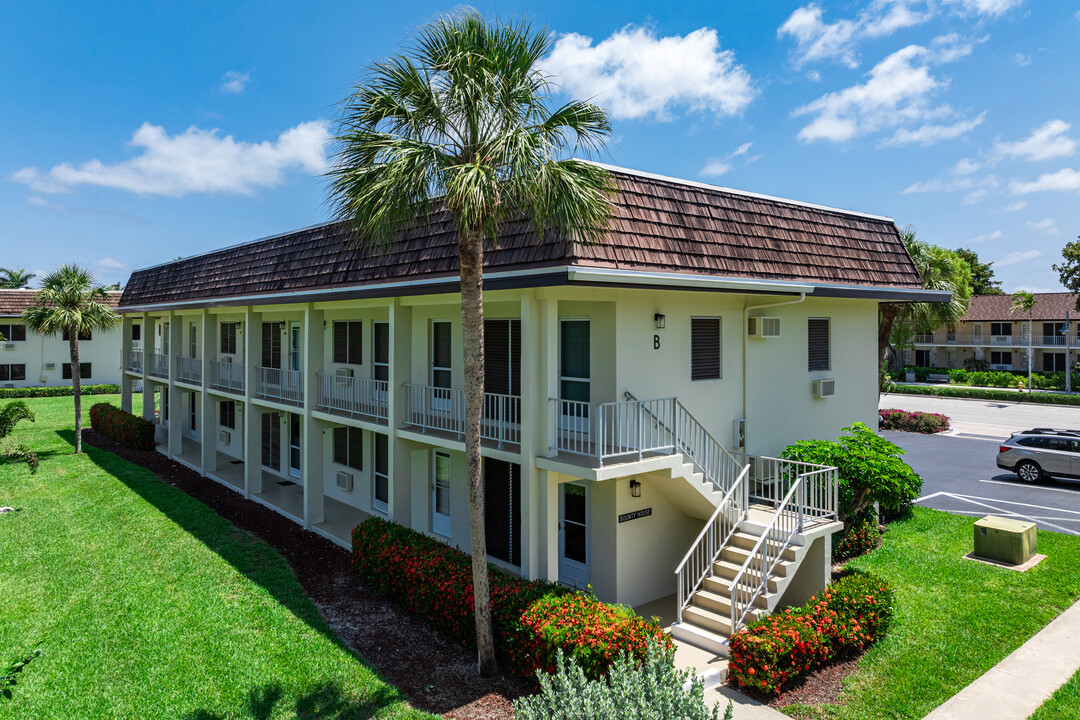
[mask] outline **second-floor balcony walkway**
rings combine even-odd
[[[211,368],[210,387],[216,390],[237,394],[244,394],[244,382],[245,366],[239,363],[212,361]]]
[[[464,439],[465,427],[465,396],[463,390],[411,384],[404,384],[403,389],[402,423],[407,426],[413,426],[425,433],[435,433],[447,435],[459,440]],[[521,446],[521,400],[519,396],[493,393],[484,393],[480,433],[482,440],[501,448],[511,445]]]
[[[176,370],[176,377],[178,381],[190,384],[201,384],[202,366],[202,361],[198,359],[178,356],[176,358],[177,365]]]
[[[168,378],[169,372],[169,359],[168,355],[159,353],[151,353],[148,373],[153,376],[161,378]]]
[[[389,390],[387,381],[368,378],[359,378],[345,375],[317,373],[319,391],[316,403],[316,409],[333,414],[366,420],[385,425],[388,420],[388,396]]]
[[[301,406],[304,400],[303,385],[303,375],[302,371],[287,370],[257,366],[255,396],[261,399],[272,401],[288,405]]]
[[[127,354],[127,361],[125,366],[127,370],[136,373],[142,373],[143,371],[144,358],[142,350],[129,350]]]

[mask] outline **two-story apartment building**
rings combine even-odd
[[[0,388],[53,387],[71,384],[71,369],[69,345],[66,335],[47,336],[32,332],[22,319],[22,315],[34,302],[36,290],[28,289],[0,289],[0,335],[5,339],[0,341]],[[82,366],[82,382],[89,384],[121,384],[121,365],[118,358],[121,348],[121,331],[117,329],[111,331],[95,332],[80,338],[80,362]],[[112,292],[109,301],[113,308],[119,303],[121,292]],[[131,334],[137,338],[140,332],[132,327]]]
[[[972,297],[970,308],[958,324],[937,328],[931,333],[915,335],[913,348],[904,349],[904,364],[942,368],[963,368],[969,359],[984,360],[992,370],[1027,371],[1029,338],[1032,347],[1033,371],[1064,371],[1066,367],[1066,353],[1070,354],[1069,367],[1076,369],[1080,344],[1080,325],[1077,321],[1076,294],[1063,293],[1035,293],[1036,302],[1030,321],[1027,312],[1012,310],[1012,300],[1010,295],[985,295]]]
[[[482,426],[487,539],[491,562],[525,576],[593,586],[599,598],[637,605],[678,593],[680,617],[696,615],[706,634],[725,635],[747,609],[706,593],[706,582],[716,573],[755,575],[764,588],[741,602],[758,605],[781,593],[771,578],[778,557],[813,556],[807,578],[785,581],[807,593],[826,582],[836,499],[835,474],[764,459],[800,438],[833,438],[852,421],[875,422],[877,410],[876,333],[879,301],[942,300],[942,294],[924,291],[892,220],[613,168],[619,187],[612,230],[600,244],[576,247],[550,237],[539,243],[526,222],[508,224],[485,256],[485,390]],[[162,452],[346,546],[351,528],[368,515],[378,514],[467,549],[469,528],[463,445],[464,379],[455,228],[446,212],[436,211],[403,231],[391,248],[373,249],[352,242],[342,224],[330,223],[136,271],[124,292],[124,406],[130,408],[133,383],[142,383],[145,415],[153,419],[158,397]],[[142,325],[143,350],[129,343],[133,325]],[[737,548],[735,530],[752,534]],[[766,508],[755,526],[754,502]]]

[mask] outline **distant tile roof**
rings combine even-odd
[[[21,316],[28,308],[34,304],[34,299],[37,291],[32,289],[0,289],[0,317],[12,317]],[[110,291],[108,303],[110,307],[116,307],[120,304],[121,291]]]
[[[613,227],[604,242],[590,246],[572,246],[550,235],[540,244],[526,221],[512,222],[502,228],[498,245],[485,251],[485,272],[566,266],[677,273],[718,277],[898,288],[921,288],[920,279],[892,220],[612,168],[619,190],[615,203]],[[350,244],[345,225],[330,223],[136,271],[127,284],[120,307],[320,289],[347,288],[397,280],[456,278],[458,267],[454,226],[449,213],[437,207],[430,215],[404,231],[389,249],[371,249]]]
[[[1010,295],[980,295],[972,298],[968,311],[962,319],[968,322],[993,321],[1022,321],[1028,319],[1028,314],[1021,311],[1011,312],[1012,299]],[[1064,320],[1067,311],[1075,318],[1080,319],[1080,313],[1076,308],[1076,294],[1062,292],[1060,293],[1035,293],[1036,303],[1033,310],[1033,320],[1038,321]]]

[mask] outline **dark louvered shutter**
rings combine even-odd
[[[507,320],[487,320],[484,324],[485,382],[485,392],[500,394],[510,394],[510,329]]]
[[[348,322],[348,358],[347,362],[350,364],[363,364],[362,342],[363,338],[363,325],[362,321]]]
[[[719,379],[721,375],[721,349],[720,318],[691,318],[691,380],[698,380]]]
[[[338,464],[344,465],[348,465],[348,452],[349,448],[348,427],[335,427],[333,431],[333,461]]]
[[[343,364],[348,363],[348,322],[335,321],[333,324],[333,362]]]
[[[281,369],[281,335],[282,323],[262,323],[262,367]]]
[[[831,369],[830,362],[830,343],[829,332],[830,320],[826,318],[809,318],[808,323],[808,371],[827,371]]]
[[[520,465],[490,458],[484,458],[485,515],[485,529],[488,554],[493,557],[504,561],[514,566],[520,566]]]
[[[348,428],[348,466],[357,470],[362,470],[363,450],[363,431],[358,428]]]
[[[280,425],[278,413],[262,413],[262,465],[276,469],[280,466]]]

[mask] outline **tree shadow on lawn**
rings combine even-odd
[[[300,695],[290,709],[285,709],[289,702],[284,689],[278,683],[271,683],[250,690],[246,702],[237,714],[200,709],[184,715],[181,720],[223,720],[236,717],[253,720],[268,720],[284,711],[293,713],[287,716],[299,719],[338,720],[365,720],[374,716],[376,712],[400,699],[384,685],[368,699],[359,701],[347,697],[336,684],[331,683],[316,687]]]

